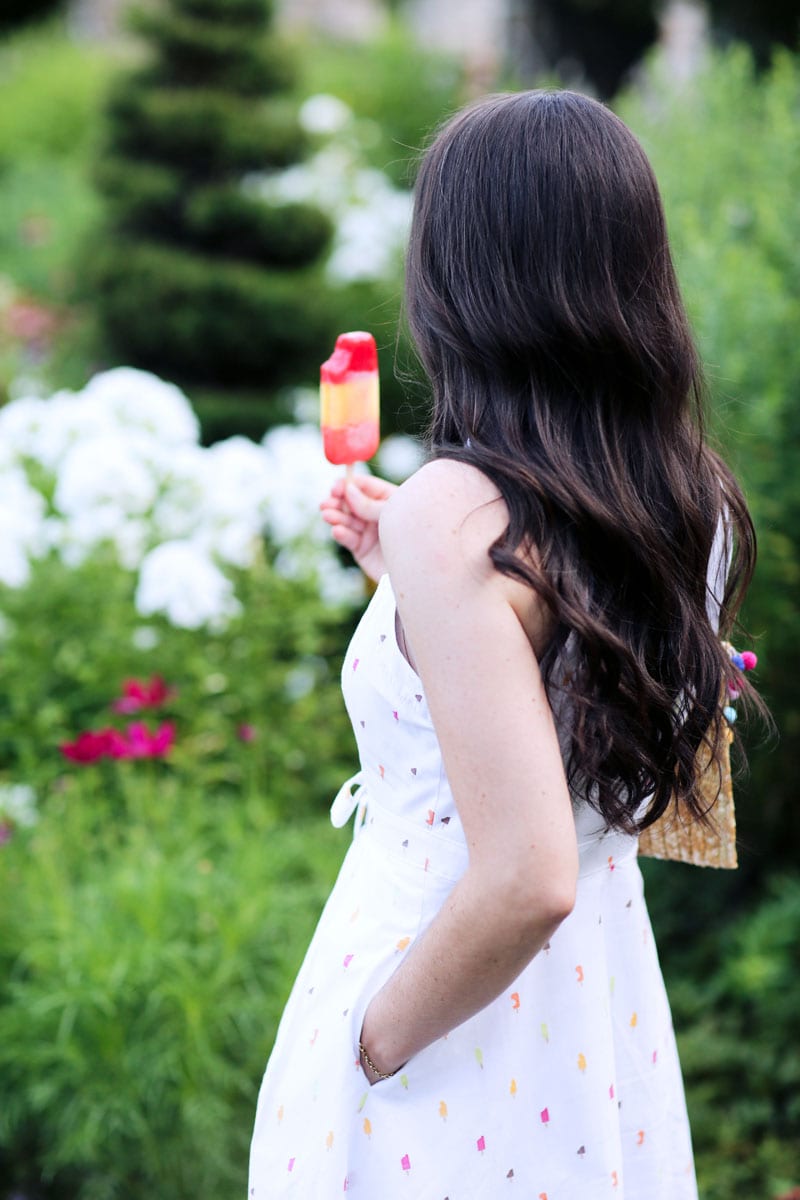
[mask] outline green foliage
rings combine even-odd
[[[63,302],[74,296],[78,271],[75,255],[76,239],[87,238],[97,217],[99,206],[96,198],[87,186],[80,167],[68,162],[40,160],[23,161],[6,172],[0,171],[0,274],[10,276],[19,288],[56,302]]]
[[[80,161],[91,151],[98,126],[96,115],[115,64],[109,54],[67,39],[60,25],[54,24],[41,29],[25,31],[5,40],[0,47],[0,89],[3,99],[0,109],[0,173],[33,160]]]
[[[338,690],[338,669],[344,635],[340,617],[323,608],[312,586],[286,581],[266,564],[239,576],[237,590],[248,614],[217,635],[173,628],[160,618],[147,621],[146,649],[136,648],[142,623],[133,606],[133,577],[110,562],[91,561],[73,570],[49,560],[38,565],[28,588],[2,592],[4,685],[0,700],[0,768],[10,776],[52,788],[65,772],[57,747],[82,729],[108,723],[108,706],[125,678],[161,674],[179,690],[169,710],[179,725],[173,765],[189,795],[205,793],[212,784],[234,793],[250,784],[269,801],[275,814],[314,813],[350,764],[348,729]],[[242,723],[257,728],[258,745],[239,742],[236,731]],[[294,696],[293,683],[299,668],[306,683],[302,694]],[[314,745],[313,762],[301,749]]]
[[[706,71],[678,94],[664,81],[651,80],[646,94],[627,97],[618,110],[641,137],[661,184],[680,277],[708,373],[714,432],[745,485],[760,539],[759,565],[743,618],[761,659],[757,678],[784,737],[769,753],[752,751],[752,781],[739,789],[739,810],[747,870],[758,869],[753,850],[769,859],[793,857],[800,835],[794,744],[800,731],[800,620],[795,600],[800,579],[800,476],[797,470],[800,416],[800,214],[796,200],[800,186],[800,147],[796,135],[800,108],[800,65],[790,54],[778,54],[770,71],[757,78],[748,51],[737,47],[713,58]]]
[[[306,145],[293,104],[281,95],[292,74],[267,35],[267,4],[251,1],[191,3],[167,0],[159,8],[145,8],[134,17],[138,31],[150,46],[150,62],[116,82],[107,109],[107,150],[96,179],[108,196],[109,229],[92,269],[104,331],[115,356],[184,380],[200,381],[207,386],[274,386],[310,361],[319,362],[332,335],[331,314],[320,305],[320,279],[305,272],[327,247],[331,232],[329,220],[306,205],[283,206],[272,211],[241,188],[245,172],[288,166],[303,155]]]
[[[94,270],[98,298],[104,309],[106,331],[117,346],[126,341],[129,362],[152,370],[168,378],[202,377],[211,363],[216,381],[233,386],[255,385],[267,377],[273,386],[290,379],[299,359],[320,358],[320,348],[327,345],[330,313],[318,296],[319,280],[313,275],[268,273],[237,259],[215,259],[213,273],[196,253],[156,242],[133,242],[119,236],[114,246],[106,245],[95,257]],[[263,338],[255,336],[258,329],[265,330]],[[118,268],[124,257],[124,275]],[[303,283],[305,295],[297,286]]]
[[[696,949],[696,973],[671,988],[675,1027],[683,1031],[680,1044],[696,1152],[701,1195],[708,1200],[728,1200],[733,1195],[774,1196],[800,1183],[800,1149],[796,1136],[800,1114],[800,1029],[795,992],[800,963],[797,931],[800,926],[800,879],[796,876],[775,878],[764,901],[727,927],[722,935],[699,937]]]
[[[467,89],[463,69],[456,60],[420,48],[402,24],[395,23],[368,48],[350,43],[314,42],[308,45],[301,59],[302,89],[305,94],[329,93],[345,101],[357,116],[374,122],[372,144],[368,151],[371,161],[401,186],[409,186],[413,180],[417,160],[435,129],[467,99]]]
[[[55,23],[8,37],[0,47],[0,212],[0,311],[12,302],[35,303],[52,311],[51,330],[47,338],[30,345],[7,326],[5,311],[0,313],[0,401],[10,381],[19,373],[43,375],[50,369],[53,387],[85,382],[87,364],[97,353],[93,322],[85,310],[71,306],[81,294],[84,269],[81,257],[98,217],[98,200],[87,179],[85,163],[95,143],[98,127],[98,111],[113,64],[110,55],[69,41],[61,24]]]
[[[50,14],[63,8],[64,0],[4,0],[3,8],[0,12],[0,32],[34,21],[38,21]]]
[[[143,622],[132,607],[133,576],[99,557],[72,571],[53,561],[41,562],[26,589],[2,592],[4,685],[0,699],[0,780],[25,781],[35,789],[40,816],[33,829],[18,829],[0,851],[0,1172],[2,1197],[22,1189],[38,1195],[43,1178],[59,1200],[101,1200],[158,1195],[163,1200],[233,1200],[243,1189],[257,1086],[289,988],[345,846],[329,825],[323,809],[353,763],[354,748],[339,695],[338,668],[347,630],[341,615],[322,607],[311,585],[284,580],[264,562],[237,580],[246,615],[220,634],[179,630],[158,619]],[[83,729],[140,719],[112,715],[108,708],[126,677],[148,678],[159,671],[176,691],[159,713],[141,714],[151,725],[167,716],[178,729],[169,761],[109,761],[82,767],[66,763],[57,747]]]
[[[93,1200],[121,1196],[231,1200],[243,1192],[257,1086],[292,979],[341,857],[343,839],[321,820],[278,826],[250,797],[229,801],[212,791],[193,795],[156,771],[133,770],[115,787],[128,809],[124,825],[104,792],[109,780],[72,779],[72,786],[50,797],[40,827],[6,847],[0,889],[3,917],[0,1023],[0,1073],[5,1101],[0,1119],[0,1163],[5,1184],[23,1185],[40,1174],[52,1179],[57,1196]]]
[[[209,26],[208,17],[214,15],[213,5],[202,15],[184,14],[173,4],[173,10],[161,9],[133,10],[130,23],[136,32],[159,45],[159,58],[148,70],[147,77],[152,83],[166,82],[188,86],[216,87],[258,97],[290,87],[295,73],[284,46],[262,42],[260,35],[263,31],[263,6],[255,4],[243,20],[217,27]],[[242,37],[243,29],[254,35],[254,41],[246,42]]]

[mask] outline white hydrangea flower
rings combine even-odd
[[[161,544],[147,554],[141,565],[135,599],[136,609],[143,617],[162,612],[173,625],[183,628],[195,629],[206,625],[219,629],[241,612],[241,606],[234,594],[233,584],[198,545],[188,540],[176,540]]]
[[[21,784],[0,783],[0,821],[9,821],[19,827],[31,827],[36,824],[38,817],[36,806],[36,795],[33,789],[29,785]]]
[[[19,587],[27,583],[30,576],[30,558],[39,556],[48,550],[44,527],[46,504],[41,494],[32,488],[23,470],[16,466],[6,466],[0,473],[0,581],[10,587]]]
[[[352,122],[353,116],[352,110],[339,98],[329,94],[321,93],[308,98],[300,108],[298,115],[301,127],[308,133],[319,135],[330,135],[340,132]]]
[[[267,433],[261,442],[268,455],[268,474],[270,493],[267,526],[275,542],[280,545],[307,536],[317,543],[328,543],[330,539],[327,527],[320,517],[319,504],[328,493],[333,483],[343,475],[345,467],[332,465],[324,457],[321,431],[317,425],[278,426]],[[356,464],[356,472],[368,473],[365,464]]]
[[[153,506],[159,492],[158,459],[163,460],[165,452],[153,438],[121,428],[89,437],[69,448],[59,466],[54,499],[56,507],[64,516],[77,517],[89,511],[109,507],[125,514],[140,514],[148,512]]]
[[[164,381],[148,372],[128,367],[119,367],[94,376],[83,390],[82,397],[107,412],[115,425],[138,429],[156,437],[162,445],[174,446],[198,442],[200,430],[198,420],[186,396],[176,385]]]
[[[334,237],[325,271],[332,283],[345,284],[358,280],[384,279],[399,273],[403,250],[407,239],[413,202],[410,192],[396,188],[382,171],[364,166],[357,136],[342,138],[343,126],[338,140],[327,143],[313,156],[280,172],[249,176],[245,187],[269,203],[309,202],[323,210],[334,222]]]
[[[152,512],[152,526],[153,540],[157,542],[185,538],[193,536],[201,522],[207,494],[213,483],[208,467],[208,451],[201,446],[188,444],[173,448],[163,465],[160,482],[160,491]]]
[[[143,625],[135,628],[132,633],[131,638],[131,642],[135,649],[145,652],[153,649],[160,643],[160,637],[158,631],[151,626]]]
[[[425,459],[425,451],[420,441],[408,435],[392,434],[384,439],[376,456],[378,473],[393,482],[402,482],[419,469]]]

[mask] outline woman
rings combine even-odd
[[[251,1197],[329,1197],[345,1191],[374,1200],[491,1200],[506,1193],[547,1200],[610,1196],[632,1200],[688,1200],[697,1194],[679,1064],[636,859],[637,833],[676,801],[696,819],[694,754],[722,728],[719,698],[731,669],[717,632],[729,629],[754,563],[754,534],[739,486],[702,438],[699,366],[674,275],[656,182],[640,145],[610,110],[578,94],[533,92],[492,98],[464,110],[442,129],[420,165],[407,267],[407,317],[433,391],[432,459],[397,491],[377,479],[337,486],[321,507],[335,537],[379,584],[343,663],[343,689],[359,748],[361,770],[334,802],[336,823],[358,805],[355,837],[288,1004],[261,1091],[251,1161]]]

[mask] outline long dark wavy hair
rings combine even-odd
[[[572,710],[567,768],[570,785],[604,815],[609,826],[633,833],[658,819],[674,797],[694,818],[706,819],[696,792],[696,753],[703,742],[715,750],[722,730],[722,694],[735,673],[709,617],[707,571],[715,538],[724,538],[731,562],[720,610],[720,634],[728,635],[755,565],[755,536],[746,503],[734,476],[703,438],[701,369],[674,272],[658,187],[644,151],[627,127],[605,106],[577,93],[538,91],[491,97],[462,111],[440,131],[420,163],[407,264],[406,305],[410,328],[433,390],[432,454],[472,464],[496,483],[508,507],[509,526],[488,552],[496,569],[533,587],[552,613],[554,632],[540,663],[552,704],[566,690]]]

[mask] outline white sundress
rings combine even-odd
[[[343,693],[358,743],[361,771],[340,790],[332,809],[333,824],[342,825],[357,806],[356,832],[288,1001],[259,1095],[250,1161],[249,1200],[327,1200],[349,1192],[359,1200],[623,1200],[697,1200],[686,1108],[670,1013],[644,899],[635,837],[605,831],[600,816],[584,804],[574,806],[581,867],[574,910],[512,985],[483,1010],[417,1055],[396,1076],[369,1086],[359,1065],[358,1042],[363,1015],[371,999],[433,918],[468,864],[467,848],[420,680],[397,647],[393,587],[385,574],[351,641],[342,671]]]

